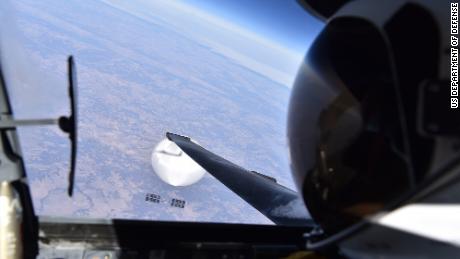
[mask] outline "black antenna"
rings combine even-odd
[[[71,197],[73,193],[75,174],[76,161],[77,149],[77,124],[78,120],[77,113],[77,84],[76,69],[73,57],[69,55],[68,62],[68,79],[69,87],[68,89],[69,93],[71,113],[70,117],[61,116],[58,122],[60,127],[62,131],[68,133],[71,144],[71,154],[70,169],[68,181],[69,181],[68,190],[68,195]]]

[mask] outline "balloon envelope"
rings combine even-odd
[[[165,138],[153,150],[151,158],[152,166],[155,173],[165,182],[173,186],[187,186],[198,182],[204,175],[207,172],[184,152],[173,142]]]

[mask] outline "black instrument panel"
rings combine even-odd
[[[303,234],[311,230],[305,227],[297,227],[261,225],[181,222],[141,221],[137,220],[126,220],[70,219],[41,217],[39,243],[40,252],[38,258],[99,258],[103,259],[116,258],[251,258],[277,258],[284,257],[301,250],[305,246]]]

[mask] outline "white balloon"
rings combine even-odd
[[[203,177],[206,172],[203,168],[192,159],[173,142],[166,138],[165,137],[154,149],[152,153],[151,160],[153,169],[160,179],[173,186],[186,186],[191,185],[199,181]]]

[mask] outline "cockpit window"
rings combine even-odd
[[[66,63],[67,56],[74,55],[78,73],[79,146],[74,197],[67,197],[67,179],[70,149],[67,137],[55,126],[20,128],[20,140],[36,213],[51,216],[240,223],[273,224],[270,220],[208,173],[187,186],[175,186],[167,183],[154,170],[152,153],[168,131],[189,136],[202,146],[242,167],[275,179],[277,183],[295,190],[289,167],[285,128],[290,89],[305,53],[322,24],[309,15],[294,1],[171,1],[135,1],[101,0],[96,1],[20,0],[9,3],[14,27],[1,26],[3,37],[11,31],[18,40],[13,44],[2,39],[2,65],[11,62],[12,69],[4,69],[16,118],[49,118],[68,114]],[[165,148],[161,156],[170,156],[171,161],[183,154],[179,151]],[[162,163],[170,158],[157,161],[158,166],[169,166]]]

